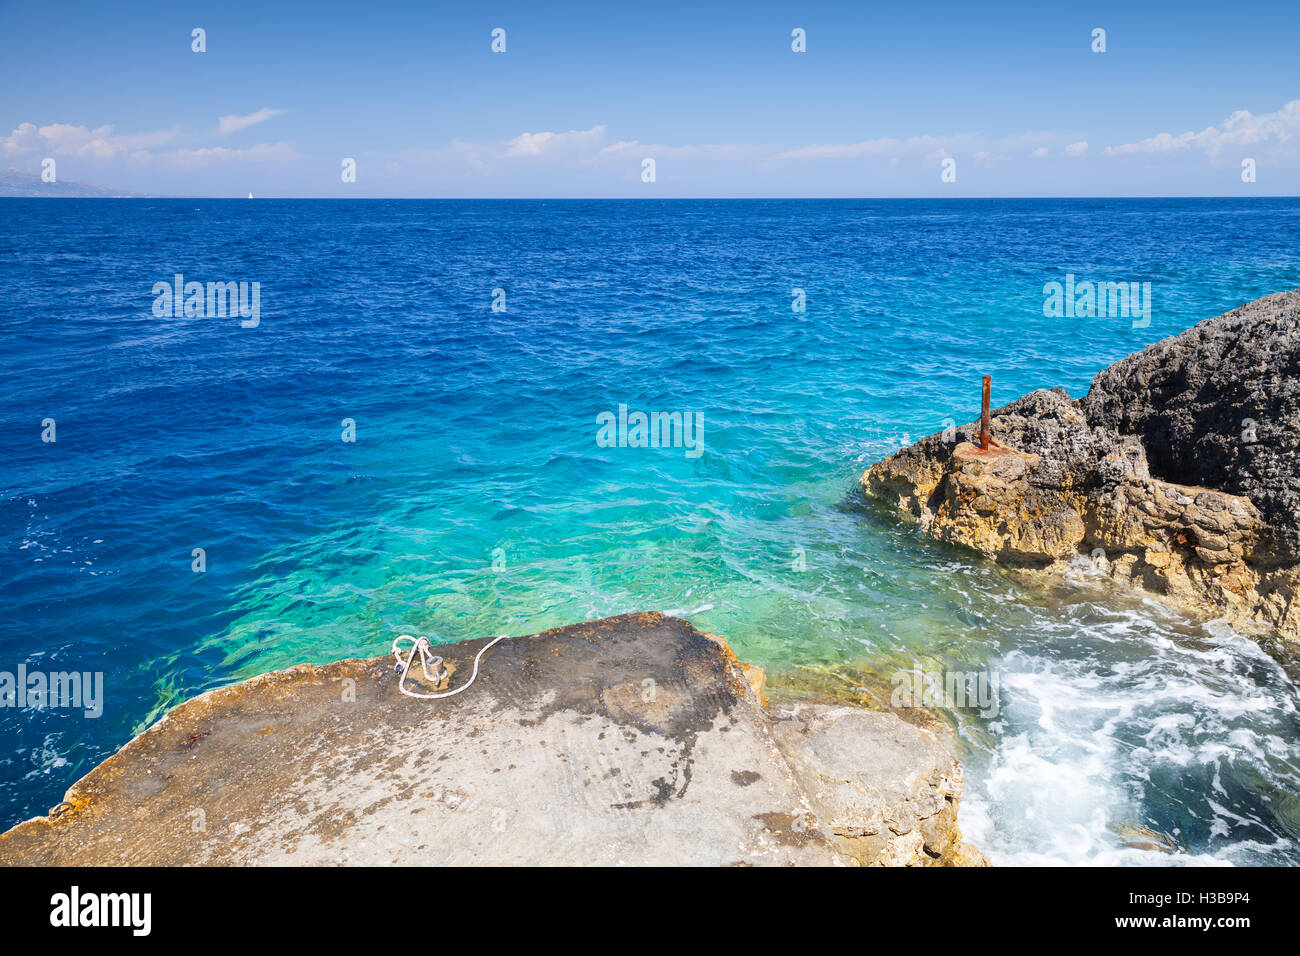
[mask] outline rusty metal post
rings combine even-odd
[[[981,450],[988,452],[990,439],[989,429],[990,425],[990,407],[991,379],[990,375],[983,375],[983,382],[981,425],[980,438]]]

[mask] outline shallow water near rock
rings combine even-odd
[[[1148,343],[1260,295],[1300,285],[1294,242],[1300,209],[1295,200],[868,202],[262,202],[185,201],[5,203],[0,225],[1,317],[11,346],[0,359],[4,432],[1,668],[104,671],[105,716],[0,709],[0,731],[13,746],[0,761],[0,812],[6,825],[56,804],[67,786],[178,700],[216,685],[295,663],[383,653],[399,632],[446,641],[542,629],[633,610],[668,610],[727,638],[741,656],[779,676],[814,669],[889,685],[906,669],[997,676],[997,715],[950,707],[944,715],[968,772],[960,826],[994,863],[1300,863],[1300,722],[1296,678],[1250,640],[1107,587],[1081,571],[1078,585],[1030,585],[971,555],[936,545],[854,494],[864,467],[918,437],[975,417],[981,373],[993,374],[995,406],[1041,386],[1062,385],[1078,396],[1099,369]],[[150,289],[179,271],[197,279],[261,281],[263,322],[155,319]],[[1042,285],[1069,272],[1101,280],[1152,280],[1152,320],[1044,318]],[[599,447],[595,417],[624,403],[637,410],[703,412],[705,451]],[[43,417],[58,419],[58,443],[39,441]],[[808,291],[808,313],[790,312],[794,287]],[[342,418],[357,421],[357,442],[340,441]],[[491,312],[492,289],[507,290],[507,312]],[[190,571],[195,547],[207,550],[207,572]]]

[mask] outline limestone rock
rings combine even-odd
[[[1180,484],[1214,488],[1252,501],[1262,517],[1259,564],[1294,564],[1300,561],[1300,290],[1264,297],[1162,341],[1111,366],[1096,377],[1079,407],[1092,424],[1140,439],[1153,474]]]
[[[932,435],[875,465],[861,478],[866,491],[914,516],[930,535],[1019,567],[1056,572],[1082,554],[1117,579],[1209,616],[1223,615],[1239,626],[1300,642],[1300,430],[1300,294],[1299,290],[1266,297],[1157,343],[1099,373],[1086,397],[1074,402],[1062,388],[1035,391],[992,413],[991,430],[997,441],[988,453],[975,446],[977,422],[957,428],[955,436]]]
[[[979,864],[979,856],[959,841],[956,821],[961,769],[934,738],[892,716],[824,705],[801,705],[771,713],[762,706],[763,671],[740,663],[726,642],[664,615],[638,613],[502,641],[485,654],[477,681],[463,693],[440,701],[401,696],[391,658],[345,660],[322,666],[302,665],[203,694],[180,705],[73,786],[57,813],[20,824],[0,836],[0,863],[47,865],[325,864],[730,865]],[[484,640],[439,647],[458,687]]]
[[[863,865],[896,866],[951,864],[962,854],[969,865],[983,865],[983,858],[962,843],[956,820],[962,785],[962,768],[930,734],[905,724],[892,714],[855,708],[804,703],[776,706],[773,731],[796,776],[803,781],[815,813],[842,851]]]

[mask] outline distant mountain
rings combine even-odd
[[[136,195],[108,187],[67,181],[59,181],[52,183],[43,182],[38,176],[25,173],[15,168],[9,168],[0,172],[0,197],[52,197],[75,198],[128,198]]]

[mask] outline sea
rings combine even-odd
[[[961,829],[996,865],[1251,865],[1300,863],[1300,672],[1222,621],[1201,621],[1110,584],[1086,562],[1058,581],[1029,581],[965,550],[938,544],[858,491],[867,467],[912,441],[978,417],[982,375],[991,375],[994,408],[1035,389],[1060,386],[1077,398],[1109,363],[1256,297],[1300,286],[1300,199],[1213,199],[515,201],[195,199],[0,199],[0,675],[84,673],[85,698],[0,706],[0,828],[47,811],[72,783],[179,702],[196,693],[289,665],[387,653],[397,634],[424,634],[437,643],[544,629],[634,610],[673,613],[725,638],[785,693],[897,704],[895,690],[954,676],[986,690],[981,699],[929,700],[931,716],[966,768]],[[1146,289],[1131,308],[1052,310],[1048,289],[1068,281]]]

